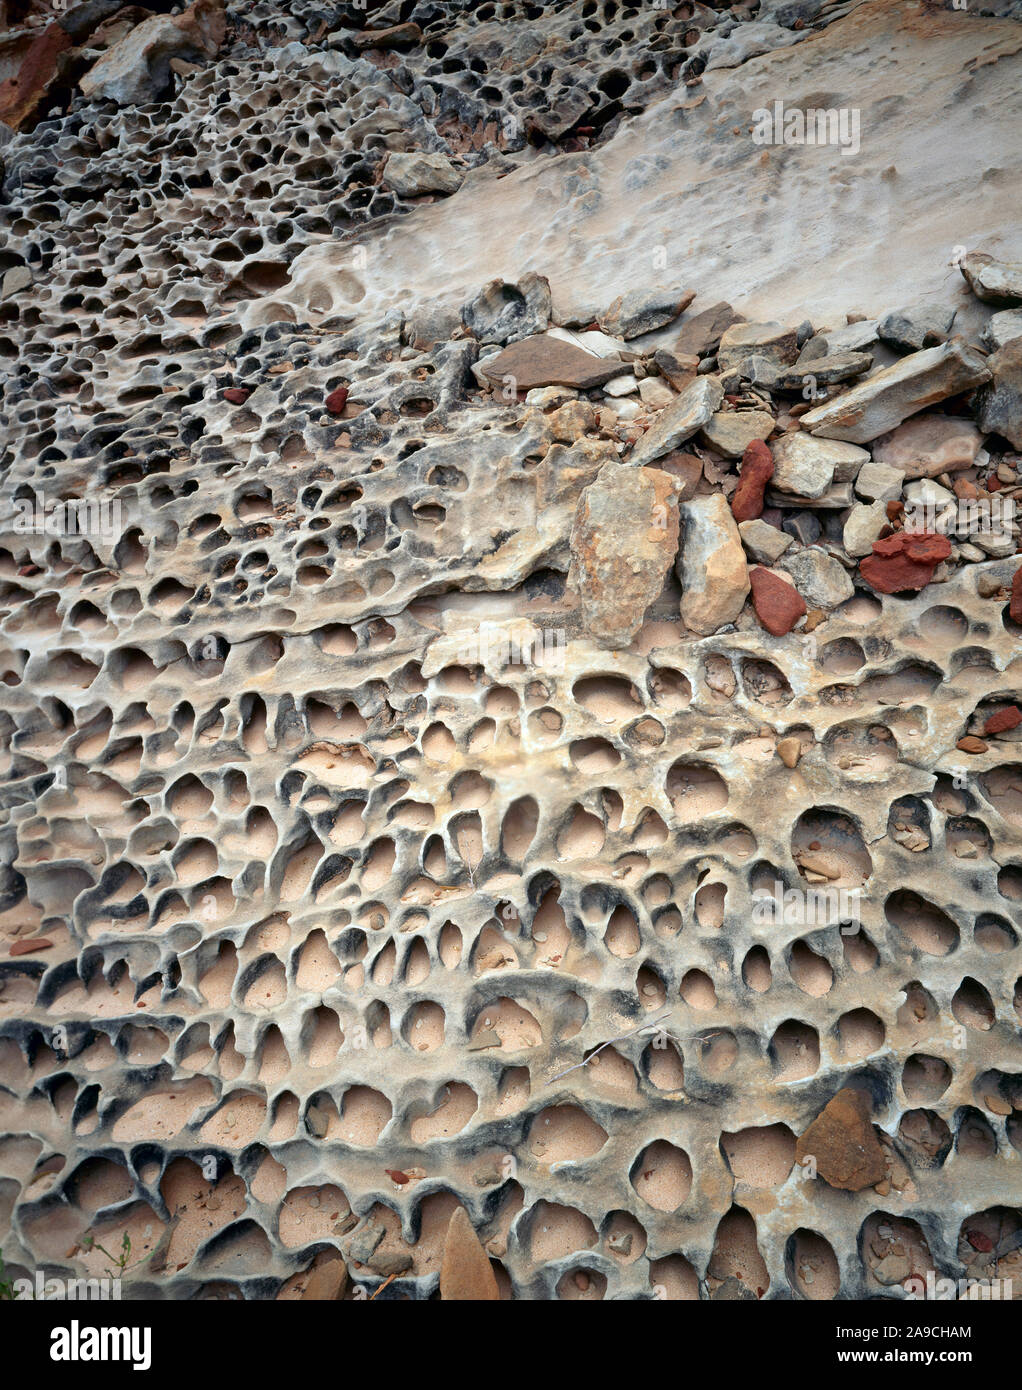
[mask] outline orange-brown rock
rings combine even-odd
[[[810,1157],[815,1158],[816,1172],[829,1186],[848,1191],[858,1191],[882,1181],[886,1172],[884,1154],[871,1123],[872,1106],[865,1092],[845,1087],[834,1096],[802,1135],[796,1146],[796,1161],[803,1165]]]
[[[498,1286],[488,1257],[463,1207],[459,1206],[454,1211],[447,1231],[440,1275],[441,1298],[445,1301],[498,1301],[499,1295]]]

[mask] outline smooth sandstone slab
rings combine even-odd
[[[982,354],[956,341],[909,355],[838,397],[808,412],[801,421],[804,428],[817,436],[864,444],[895,428],[907,418],[928,406],[983,384],[990,379],[990,371]]]
[[[973,421],[935,414],[914,417],[898,427],[892,434],[874,447],[873,458],[877,462],[902,471],[906,480],[939,476],[942,472],[963,469],[972,465],[982,444],[982,434]]]
[[[801,431],[794,431],[781,437],[770,446],[775,466],[772,482],[774,488],[783,493],[814,499],[822,497],[835,481],[850,481],[869,459],[868,451],[840,441],[818,439]]]

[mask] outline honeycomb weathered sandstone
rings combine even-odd
[[[6,1276],[101,1274],[127,1235],[126,1297],[312,1297],[341,1253],[351,1296],[435,1297],[447,1239],[465,1242],[446,1288],[466,1297],[486,1283],[470,1252],[475,1228],[504,1298],[897,1298],[922,1274],[1022,1280],[1022,650],[1017,527],[937,544],[912,538],[905,508],[1022,493],[1011,422],[1022,420],[1011,324],[1022,290],[1000,258],[995,302],[973,292],[991,267],[973,255],[943,297],[966,330],[884,326],[885,288],[812,325],[794,305],[759,323],[740,292],[695,328],[712,301],[678,264],[648,278],[649,296],[607,283],[594,316],[565,311],[541,275],[477,284],[467,305],[438,295],[360,309],[378,238],[508,174],[603,148],[658,101],[698,100],[708,76],[829,43],[870,4],[681,5],[396,3],[374,7],[229,3],[220,51],[174,61],[150,104],[54,91],[4,148],[0,571],[0,1243]],[[924,381],[929,437],[832,422],[896,363]],[[952,17],[1007,50],[1018,7]],[[923,582],[882,592],[907,564]]]

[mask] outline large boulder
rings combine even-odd
[[[193,60],[215,56],[227,32],[223,0],[194,0],[193,4],[180,15],[155,15],[133,28],[127,36],[102,55],[81,79],[79,86],[85,97],[113,100],[123,105],[150,103],[159,99],[169,90],[172,79],[170,60],[175,57]]]

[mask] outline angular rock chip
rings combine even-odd
[[[681,617],[690,630],[705,636],[734,621],[740,613],[750,589],[747,563],[736,523],[723,496],[718,493],[687,502],[681,506],[681,548],[676,568],[682,587],[680,607]]]
[[[928,414],[909,419],[873,447],[874,462],[902,470],[906,480],[938,476],[945,471],[954,471],[972,466],[982,443],[982,433],[971,421],[940,414]]]
[[[861,557],[870,553],[873,545],[888,522],[885,502],[877,500],[870,505],[858,504],[852,508],[844,524],[842,536],[842,542],[846,553],[852,557]]]
[[[824,609],[834,608],[854,595],[854,584],[840,563],[816,546],[810,546],[794,554],[786,554],[780,562],[781,567],[792,576],[799,593],[812,605]]]
[[[768,411],[717,411],[702,431],[702,437],[706,444],[727,458],[741,458],[752,440],[765,441],[775,428],[775,419]]]
[[[1009,441],[1015,449],[1022,449],[1022,339],[1017,339],[1000,348],[987,362],[993,379],[979,394],[977,417],[980,428],[985,431],[998,434]]]
[[[384,183],[398,195],[412,197],[433,193],[451,194],[457,191],[464,179],[464,172],[456,168],[445,155],[414,152],[394,152],[388,157],[383,175]]]
[[[965,256],[960,266],[963,275],[975,295],[985,302],[998,305],[1012,305],[1022,303],[1022,265],[1003,262],[983,252],[972,252]]]
[[[740,369],[747,359],[754,356],[764,358],[776,368],[789,366],[795,362],[799,352],[796,331],[774,322],[766,323],[742,323],[734,324],[723,333],[717,351],[718,365],[721,370]]]
[[[676,288],[647,291],[633,291],[616,298],[599,321],[604,332],[628,340],[656,330],[673,321],[694,299],[696,292]]]
[[[754,560],[767,565],[773,564],[793,543],[793,537],[761,519],[739,522],[739,530],[744,547]]]
[[[815,499],[823,496],[835,480],[848,481],[854,478],[859,468],[869,460],[869,452],[845,443],[817,439],[800,431],[792,431],[771,444],[775,467],[772,484],[778,491],[800,497]]]
[[[673,403],[662,411],[653,425],[634,446],[628,458],[630,464],[639,466],[652,462],[687,440],[708,422],[723,400],[723,391],[719,381],[710,375],[692,380],[679,394]]]
[[[756,566],[749,573],[753,604],[757,617],[764,628],[773,635],[778,636],[788,633],[807,612],[807,605],[792,585],[766,569]]]
[[[928,406],[988,382],[991,374],[985,360],[976,350],[955,340],[939,346],[910,354],[893,365],[878,372],[840,396],[808,412],[801,420],[802,427],[817,436],[863,444],[893,429],[908,417]]]
[[[517,391],[527,391],[539,386],[560,385],[583,389],[593,388],[621,373],[620,360],[597,357],[571,344],[545,334],[539,334],[513,342],[499,354],[480,365],[480,373],[495,384],[512,377]]]
[[[815,1158],[816,1172],[829,1186],[848,1191],[858,1191],[881,1182],[887,1173],[884,1154],[871,1122],[872,1106],[866,1094],[853,1088],[844,1088],[835,1095],[801,1136],[796,1145],[796,1162],[803,1166],[808,1158]]]
[[[775,374],[774,384],[781,390],[803,390],[807,385],[835,383],[863,374],[872,366],[873,358],[870,353],[848,352],[824,356],[807,356],[803,351],[794,367]]]
[[[498,1301],[499,1295],[498,1286],[488,1257],[463,1207],[458,1206],[452,1215],[446,1237],[440,1275],[440,1292],[442,1301]]]
[[[687,319],[683,324],[671,350],[675,354],[681,356],[693,355],[699,357],[715,352],[725,331],[735,323],[744,321],[743,316],[735,312],[729,303],[719,302]]]
[[[659,596],[678,549],[679,519],[675,483],[667,471],[608,462],[581,496],[571,534],[572,574],[580,594],[586,630],[601,647],[617,648],[626,647],[641,626],[648,605]]]
[[[995,352],[1006,344],[1022,337],[1022,309],[1009,309],[993,314],[987,323],[981,336],[982,342],[991,352]]]
[[[912,351],[934,346],[947,340],[956,316],[956,310],[938,303],[928,302],[890,313],[879,322],[877,332],[881,340],[902,351]]]

